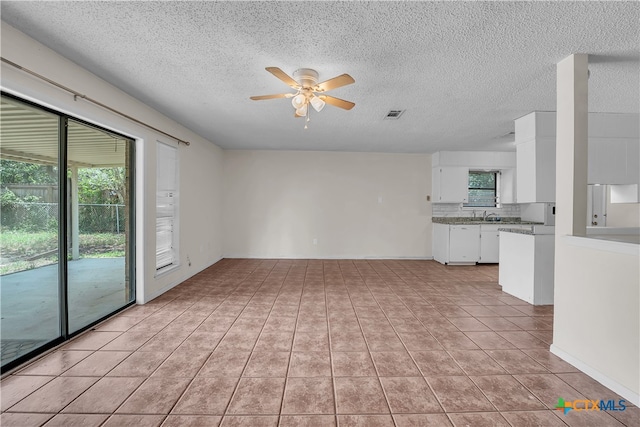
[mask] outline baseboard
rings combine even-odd
[[[590,366],[566,352],[560,349],[556,346],[552,344],[550,348],[551,352],[562,359],[611,390],[623,397],[628,401],[637,406],[640,406],[640,394],[631,390],[625,386],[612,379],[606,375]],[[599,398],[599,396],[592,396],[593,399]]]
[[[433,260],[433,257],[422,257],[400,256],[370,256],[354,255],[332,256],[304,256],[298,255],[288,256],[256,255],[236,254],[234,255],[226,255],[222,257],[225,259],[270,259],[289,260],[287,259],[296,260]]]
[[[142,304],[149,302],[168,291],[190,278],[210,267],[221,260],[224,257],[219,257],[207,265],[199,269],[194,271],[188,275],[186,275],[174,281],[162,288],[150,294],[145,294],[144,300]]]

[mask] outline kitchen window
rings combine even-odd
[[[462,205],[466,207],[498,207],[498,181],[499,171],[469,171],[468,178],[468,202]]]

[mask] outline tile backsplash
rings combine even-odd
[[[432,203],[432,217],[473,217],[474,209],[476,217],[481,217],[485,211],[489,214],[494,212],[497,216],[504,217],[520,217],[520,206],[517,204],[503,204],[501,208],[488,208],[482,207],[473,208],[463,207],[461,203]]]

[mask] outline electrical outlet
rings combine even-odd
[[[312,242],[314,244],[312,245],[317,245],[318,241],[317,242],[317,238],[314,238]]]
[[[426,200],[427,202],[431,201],[431,196],[429,195],[426,196]]]

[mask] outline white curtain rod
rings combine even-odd
[[[189,146],[190,142],[183,140],[139,120],[119,111],[104,104],[85,95],[56,82],[31,70],[23,67],[3,57],[0,57],[3,63],[5,63],[36,77],[48,83],[73,94],[75,101],[79,98],[83,99],[134,122],[162,134],[175,140],[179,143]]]

